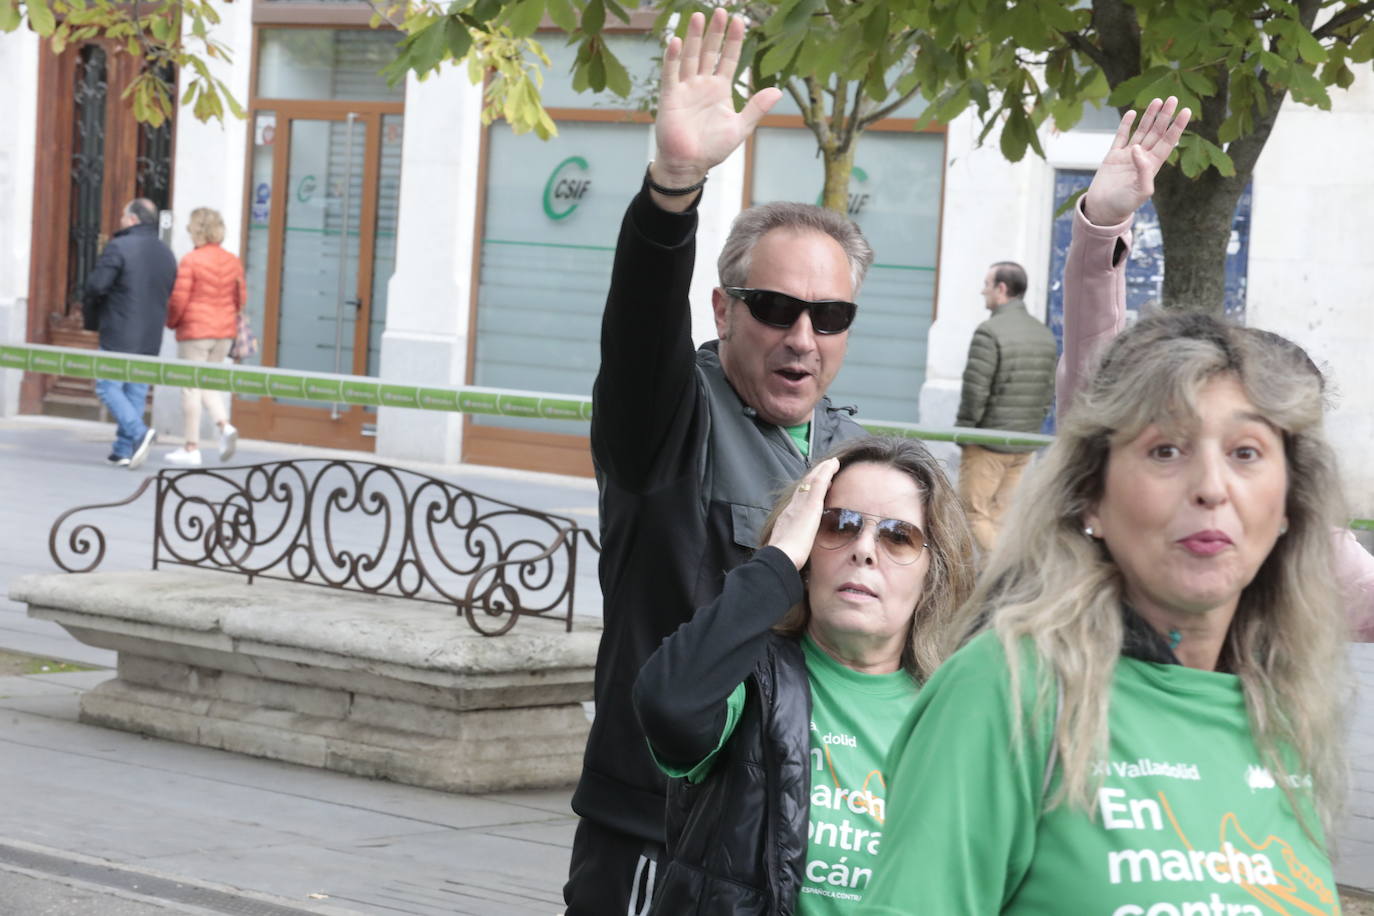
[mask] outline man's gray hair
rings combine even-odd
[[[720,284],[725,287],[743,287],[747,285],[753,248],[764,235],[776,229],[817,232],[830,237],[840,245],[849,263],[853,292],[856,297],[874,257],[871,247],[856,224],[844,216],[817,206],[792,202],[775,202],[755,206],[741,212],[735,220],[717,261]]]
[[[156,224],[158,220],[158,208],[151,200],[144,198],[139,198],[131,201],[125,206],[125,212],[135,217],[141,225]]]

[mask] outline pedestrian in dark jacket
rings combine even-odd
[[[101,253],[87,281],[83,299],[84,328],[99,332],[100,350],[153,356],[159,353],[168,300],[178,271],[175,256],[157,234],[157,208],[150,200],[136,199],[126,206],[121,217],[120,228]],[[117,424],[117,435],[108,460],[113,465],[137,468],[146,457],[156,434],[143,420],[148,384],[99,378],[95,389]]]
[[[981,295],[992,316],[977,327],[968,353],[956,426],[1039,433],[1053,401],[1055,375],[1058,356],[1056,339],[1046,326],[1028,313],[1023,298],[1028,284],[1025,269],[1012,262],[997,262],[989,268]],[[984,552],[992,549],[1003,514],[1028,463],[1033,447],[963,444],[959,488],[976,539]]]
[[[631,704],[631,688],[642,664],[664,639],[720,593],[726,573],[749,558],[775,493],[805,472],[810,459],[863,432],[844,412],[831,406],[823,394],[843,362],[855,297],[873,254],[856,226],[844,217],[808,205],[778,204],[750,209],[737,219],[719,260],[720,285],[711,296],[719,339],[693,349],[688,296],[695,256],[696,203],[707,171],[736,149],[780,93],[762,89],[740,114],[731,104],[731,86],[745,28],[718,9],[707,32],[702,15],[691,17],[685,44],[674,38],[667,47],[654,162],[622,225],[602,328],[602,362],[593,393],[592,450],[599,485],[603,548],[599,568],[605,623],[595,677],[596,711],[572,808],[583,818],[576,834],[565,895],[568,916],[619,916],[647,912],[664,837],[665,778],[652,761]]]
[[[886,754],[919,689],[966,629],[956,617],[974,582],[972,539],[954,490],[929,452],[914,440],[866,437],[845,444],[784,494],[764,529],[764,549],[728,575],[722,595],[666,640],[642,668],[634,690],[634,702],[658,765],[670,776],[666,865],[660,865],[653,916],[849,913],[858,910],[871,879],[885,867],[880,850],[887,800],[883,771]]]

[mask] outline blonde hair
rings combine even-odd
[[[1115,340],[1061,422],[1059,434],[1040,465],[1027,477],[968,609],[984,615],[1003,646],[1011,674],[1012,696],[1020,696],[1021,647],[1032,646],[1037,657],[1035,711],[1012,722],[1020,743],[1024,721],[1045,713],[1062,690],[1053,738],[1062,780],[1049,806],[1065,803],[1091,811],[1095,782],[1091,767],[1107,750],[1111,683],[1123,643],[1123,579],[1106,548],[1083,534],[1083,517],[1102,497],[1108,453],[1153,423],[1179,422],[1196,416],[1196,395],[1205,384],[1221,375],[1235,378],[1259,413],[1282,434],[1287,470],[1287,528],[1241,595],[1221,656],[1241,682],[1252,732],[1265,761],[1294,802],[1289,776],[1296,765],[1312,774],[1317,810],[1328,828],[1340,803],[1345,782],[1343,711],[1350,694],[1345,658],[1346,624],[1331,577],[1331,529],[1340,512],[1335,459],[1322,434],[1322,383],[1304,352],[1288,341],[1193,313],[1145,318]],[[1292,808],[1310,832],[1300,804]]]
[[[223,220],[219,212],[211,208],[202,207],[192,211],[189,218],[188,231],[195,246],[199,247],[206,244],[222,244],[225,234],[225,228]]]
[[[963,632],[957,612],[974,587],[975,569],[972,536],[958,497],[941,468],[925,447],[915,440],[890,437],[867,436],[845,442],[828,456],[840,460],[836,477],[853,464],[870,463],[891,467],[907,474],[916,482],[923,504],[924,531],[931,560],[922,591],[911,621],[907,642],[902,655],[902,668],[920,682],[926,679],[957,646]],[[810,622],[809,598],[805,597],[780,620],[776,632],[799,638]],[[783,508],[790,502],[800,480],[786,487],[767,519],[760,534],[760,544],[767,543]]]

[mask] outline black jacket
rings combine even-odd
[[[641,665],[665,638],[720,593],[726,573],[747,559],[776,493],[809,467],[784,429],[758,420],[724,379],[714,342],[692,350],[688,295],[694,260],[696,213],[673,214],[660,210],[643,190],[630,205],[622,225],[602,328],[602,362],[593,393],[591,447],[598,478],[603,548],[598,571],[604,600],[604,626],[595,675],[596,713],[572,806],[577,813],[612,829],[662,843],[665,780],[652,761],[631,705],[630,692]],[[863,429],[823,398],[813,414],[811,456],[822,457],[840,442],[863,434]]]
[[[84,329],[98,331],[101,350],[155,355],[160,351],[168,301],[176,278],[177,262],[169,247],[159,239],[155,224],[139,224],[117,232],[103,250],[87,280],[83,298]]]
[[[785,553],[770,546],[728,575],[722,595],[666,640],[643,667],[635,686],[635,705],[655,754],[667,763],[684,770],[704,759],[717,745],[725,723],[726,698],[741,682],[747,687],[744,708],[729,739],[719,751],[708,776],[699,783],[670,779],[667,812],[667,858],[660,864],[651,916],[785,916],[796,912],[807,845],[810,787],[809,754],[811,698],[804,655],[798,642],[769,630],[802,595],[804,585]]]

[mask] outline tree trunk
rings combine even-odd
[[[826,209],[845,215],[849,214],[849,189],[858,137],[856,137],[832,150],[822,149],[824,168],[824,184],[822,196],[822,206]]]
[[[1162,294],[1163,304],[1166,309],[1203,311],[1220,316],[1224,311],[1226,253],[1236,206],[1250,178],[1249,172],[1226,179],[1211,168],[1194,180],[1187,179],[1177,167],[1167,166],[1157,175],[1154,205],[1159,217],[1164,251],[1165,269]]]

